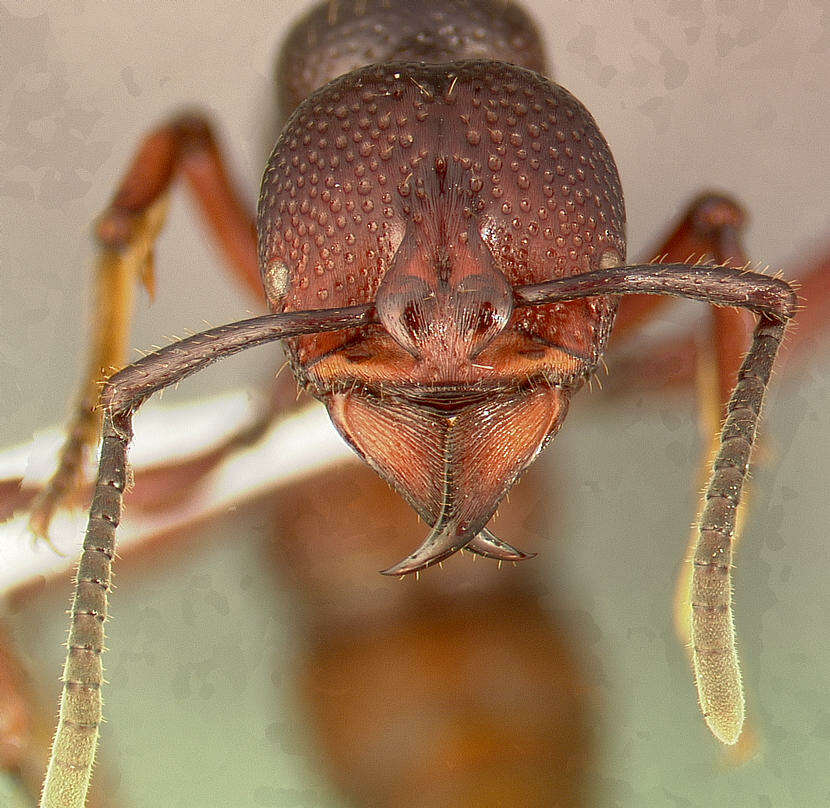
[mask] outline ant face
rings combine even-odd
[[[354,71],[314,94],[294,111],[265,169],[258,215],[261,263],[272,310],[286,312],[374,302],[380,322],[362,329],[296,338],[288,344],[299,383],[323,401],[344,438],[409,501],[434,530],[426,541],[433,548],[406,563],[407,572],[435,563],[476,538],[510,487],[562,423],[571,393],[593,374],[613,323],[617,300],[606,296],[514,311],[512,287],[598,269],[601,254],[625,255],[623,203],[618,174],[607,144],[584,106],[565,90],[522,68],[472,60],[447,67],[396,63]]]

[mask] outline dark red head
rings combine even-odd
[[[512,287],[598,269],[602,255],[625,259],[624,210],[617,169],[606,143],[586,108],[565,90],[530,71],[502,63],[472,61],[441,65],[398,63],[366,67],[339,78],[312,95],[292,115],[267,164],[259,206],[260,261],[272,310],[295,311],[375,302],[378,325],[291,339],[288,348],[297,381],[325,403],[337,428],[362,457],[399,490],[433,528],[431,545],[453,551],[475,537],[485,526],[502,497],[561,424],[572,392],[595,370],[613,321],[616,300],[603,297],[514,310]]]

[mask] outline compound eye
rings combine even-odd
[[[288,291],[290,283],[290,275],[288,267],[281,260],[275,259],[269,262],[263,274],[263,281],[267,298],[272,305],[279,303],[286,295]]]

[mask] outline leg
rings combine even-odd
[[[186,180],[205,222],[233,273],[248,289],[257,300],[263,299],[258,267],[255,226],[251,216],[230,181],[217,140],[207,119],[199,112],[179,116],[152,133],[144,140],[111,203],[99,220],[96,230],[101,249],[125,250],[134,243],[143,226],[141,218],[157,201],[166,195],[173,180],[180,172]]]
[[[30,527],[34,535],[46,537],[54,511],[77,486],[85,452],[96,442],[100,432],[100,416],[95,410],[102,381],[125,362],[135,280],[141,279],[152,295],[152,268],[153,246],[166,217],[168,187],[180,172],[185,178],[205,219],[232,271],[258,299],[262,298],[257,262],[255,229],[251,218],[229,181],[219,148],[207,122],[200,115],[187,115],[177,118],[149,135],[143,142],[110,205],[99,220],[96,230],[99,252],[95,284],[95,323],[89,360],[67,430],[67,439],[60,453],[58,469],[31,506]]]
[[[26,685],[27,679],[21,660],[14,654],[12,640],[4,625],[0,625],[0,716],[0,767],[11,775],[34,800],[37,793],[38,769],[41,762],[33,752],[33,718],[34,710],[32,693]]]

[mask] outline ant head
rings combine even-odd
[[[261,266],[272,310],[289,312],[378,302],[385,328],[314,335],[290,341],[289,348],[301,382],[322,393],[335,379],[322,365],[343,350],[357,360],[370,350],[398,380],[426,353],[409,327],[422,325],[429,300],[483,326],[481,337],[456,335],[451,340],[454,349],[477,359],[512,338],[520,375],[559,374],[555,363],[564,360],[563,375],[571,374],[563,354],[594,366],[604,347],[616,305],[611,297],[514,311],[505,327],[504,280],[510,286],[542,282],[599,268],[599,256],[611,248],[625,260],[625,214],[618,174],[608,146],[586,108],[565,90],[530,71],[495,62],[465,62],[441,65],[393,64],[369,66],[337,79],[307,99],[289,120],[270,158],[263,180],[258,215]],[[382,382],[363,359],[351,363],[357,382]],[[461,305],[463,289],[473,289],[480,306]],[[428,298],[438,282],[444,283],[444,299]],[[409,375],[411,383],[426,383],[428,378]],[[487,325],[489,303],[492,307],[493,325]],[[337,372],[347,369],[343,355]],[[541,361],[528,364],[534,353]]]
[[[605,296],[516,310],[511,288],[598,269],[601,255],[612,249],[625,259],[624,210],[616,167],[604,139],[587,110],[565,90],[534,73],[506,64],[474,61],[440,65],[401,63],[370,66],[339,78],[307,99],[291,117],[267,165],[259,207],[260,258],[272,310],[289,312],[374,303],[378,322],[361,328],[303,336],[287,342],[297,380],[325,403],[335,424],[358,453],[398,489],[437,532],[432,543],[457,549],[481,531],[503,496],[563,421],[571,392],[592,373],[605,347],[617,301]]]

